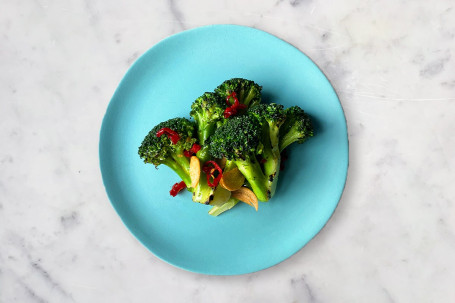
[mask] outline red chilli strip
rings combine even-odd
[[[179,141],[180,137],[178,133],[169,128],[165,128],[167,127],[160,129],[156,134],[157,137],[160,137],[164,134],[166,134],[171,141],[173,143],[171,144],[175,144]]]
[[[175,183],[170,191],[170,195],[174,197],[182,190],[187,187],[184,181],[182,181],[178,183]]]
[[[207,174],[210,175],[211,175],[214,170],[214,168],[212,168],[208,165],[204,165],[202,168],[202,171]]]
[[[225,109],[224,114],[224,118],[226,118],[226,119],[232,116],[237,115],[238,111],[243,109],[247,108],[247,106],[243,104],[239,104],[237,105],[232,105],[232,106]]]
[[[225,109],[224,114],[224,118],[226,119],[232,116],[237,114],[237,110],[236,109],[232,107],[229,107]]]
[[[190,158],[191,156],[196,154],[201,148],[201,146],[195,143],[194,143],[190,150],[188,151],[189,150],[184,150],[183,152],[184,156]]]
[[[263,164],[267,162],[267,160],[263,158],[263,159],[260,160],[260,163]]]
[[[233,93],[231,93],[233,100],[234,98],[234,104],[230,107],[233,107],[238,110],[244,109],[248,107],[244,104],[240,104],[236,94],[234,91]]]
[[[204,165],[202,169],[206,174],[207,176],[207,184],[211,187],[216,187],[221,179],[222,177],[222,170],[218,164],[214,161],[207,161]],[[214,173],[216,170],[218,173],[215,177]],[[211,181],[211,178],[213,178],[213,181]]]
[[[201,148],[202,147],[198,144],[194,143],[190,151],[191,152],[194,154],[196,154]]]
[[[237,114],[239,110],[242,110],[247,108],[248,107],[244,104],[240,104],[236,94],[235,92],[231,92],[226,98],[226,102],[229,107],[225,109],[224,114],[224,118],[226,118],[226,119]],[[234,100],[234,104],[231,105],[230,102],[230,98],[233,98]]]
[[[184,150],[183,153],[185,157],[190,158],[192,155],[191,151]]]
[[[226,102],[228,106],[231,106],[230,101],[231,98],[235,99],[234,100],[234,104],[233,104],[234,106],[237,102],[237,104],[239,103],[236,92],[231,92],[226,98]]]

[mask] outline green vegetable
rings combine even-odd
[[[157,125],[147,134],[138,150],[138,153],[145,163],[150,163],[156,166],[163,164],[167,166],[177,173],[187,186],[188,188],[191,186],[191,182],[189,174],[189,159],[183,155],[183,150],[189,150],[196,141],[195,134],[195,124],[192,122],[184,118],[173,118]],[[157,132],[163,128],[168,128],[178,133],[180,138],[176,144],[173,144],[168,136],[164,135],[157,137]]]
[[[280,152],[287,148],[291,144],[295,142],[301,144],[314,135],[313,125],[308,114],[305,113],[304,110],[297,106],[293,106],[285,110],[286,115],[286,119],[281,128],[280,129],[280,135],[279,144]]]
[[[245,181],[240,189],[245,190],[254,198],[254,206],[257,210],[257,200],[267,201],[274,195],[280,170],[281,152],[294,142],[301,144],[314,135],[313,125],[308,114],[298,106],[293,106],[287,109],[277,103],[261,104],[261,86],[250,80],[239,78],[233,78],[222,83],[212,92],[205,92],[192,103],[190,114],[194,122],[184,118],[174,118],[158,124],[147,134],[138,150],[139,155],[145,163],[150,163],[156,166],[163,164],[172,169],[185,183],[188,189],[193,192],[193,201],[200,203],[211,205],[210,215],[217,216],[235,206],[239,201],[232,197],[241,198],[238,190],[232,192],[220,187],[215,187],[217,182],[207,181],[207,173],[212,178],[221,178],[219,166],[216,172],[210,169],[210,165],[215,166],[215,161],[226,158],[224,173],[237,167],[244,176]],[[197,151],[198,165],[192,165],[192,178],[200,177],[196,187],[191,189],[190,166],[189,157]],[[226,185],[230,175],[226,173],[226,178],[222,182],[226,188],[231,188]],[[256,197],[248,190],[244,186],[251,188]],[[243,176],[239,181],[236,186],[243,182]],[[199,171],[199,165],[205,169]]]
[[[267,177],[263,172],[261,166],[256,157],[262,150],[263,146],[260,140],[262,137],[262,127],[258,120],[252,115],[244,115],[236,117],[227,120],[225,124],[218,128],[210,138],[208,143],[210,155],[215,158],[225,158],[233,162],[239,169],[245,177],[258,199],[262,201],[267,201],[270,197],[270,193],[267,188]]]
[[[218,125],[223,119],[223,112],[227,106],[224,100],[223,100],[216,94],[212,92],[206,92],[192,103],[191,107],[190,116],[195,120],[197,127],[197,135],[199,143],[201,146],[201,150],[196,154],[202,165],[210,159],[207,146],[205,145],[206,141],[214,132]],[[213,197],[215,189],[207,185],[206,173],[201,173],[200,179],[197,187],[193,193],[193,201],[206,204],[209,204]]]
[[[191,108],[190,116],[195,120],[197,127],[197,133],[199,141],[199,144],[203,146],[208,137],[212,135],[215,130],[217,126],[217,122],[221,121],[223,118],[223,114],[226,107],[226,102],[222,99],[215,93],[206,92],[192,103]]]
[[[251,107],[261,103],[261,93],[262,87],[254,82],[246,79],[240,78],[233,78],[225,81],[215,89],[215,93],[223,100],[224,100],[234,92],[236,93],[238,99],[240,104],[244,104],[248,107]]]
[[[252,115],[258,119],[262,127],[262,133],[261,142],[263,146],[262,153],[264,172],[267,178],[267,188],[271,198],[274,194],[276,188],[280,167],[280,163],[281,159],[279,147],[279,134],[280,128],[286,120],[286,116],[284,108],[282,105],[272,103],[270,104],[259,104],[249,109],[248,114]]]
[[[202,164],[210,159],[210,155],[206,146],[205,142],[214,132],[216,128],[224,122],[223,113],[227,106],[225,101],[218,96],[218,94],[206,92],[192,103],[190,115],[196,123],[198,140],[201,148],[197,155]],[[207,192],[199,192],[194,196],[204,196],[208,194]],[[201,181],[205,183],[205,175],[201,175]]]
[[[197,186],[196,187],[193,192],[193,201],[196,202],[204,204],[209,204],[212,199],[213,199],[215,190],[217,188],[212,188],[207,184],[206,177],[205,173],[201,172],[201,176]]]
[[[228,201],[220,205],[216,205],[211,208],[208,213],[213,216],[217,216],[224,212],[229,210],[233,208],[239,201],[237,199],[231,198]]]

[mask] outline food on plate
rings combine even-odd
[[[190,150],[197,140],[195,136],[196,126],[194,122],[184,118],[173,118],[157,125],[146,135],[138,151],[139,154],[145,163],[151,163],[157,167],[162,164],[167,166],[177,173],[181,180],[185,183],[187,187],[191,187],[191,181],[189,173],[190,165],[189,158],[184,155],[184,150]]]
[[[245,181],[245,177],[243,175],[237,167],[233,168],[233,169],[223,172],[222,177],[220,181],[220,186],[230,191],[234,191],[241,188],[243,185]]]
[[[281,152],[287,147],[291,144],[295,142],[301,144],[305,142],[308,138],[313,137],[313,127],[309,115],[304,112],[304,110],[297,106],[293,106],[288,108],[285,113],[287,117],[283,125],[280,130],[280,142],[279,140],[280,152]]]
[[[266,202],[270,200],[276,191],[283,153],[287,147],[293,143],[302,143],[314,135],[310,116],[296,105],[286,109],[282,105],[275,103],[262,103],[261,96],[262,87],[253,81],[240,78],[233,78],[222,83],[212,92],[206,92],[196,99],[191,105],[190,115],[194,122],[182,117],[170,119],[155,126],[145,137],[137,152],[144,162],[153,164],[157,167],[163,163],[177,173],[181,180],[172,187],[170,194],[175,197],[182,189],[188,189],[192,194],[192,201],[213,206],[208,213],[214,217],[231,209],[240,201],[258,209],[258,201]]]
[[[198,157],[196,156],[191,156],[190,161],[190,171],[191,187],[194,188],[197,186],[199,181],[201,172],[200,161]]]
[[[246,187],[241,187],[231,193],[231,197],[235,199],[239,200],[250,205],[254,207],[257,212],[258,208],[258,199],[254,193],[253,191]]]

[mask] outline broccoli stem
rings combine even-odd
[[[244,89],[246,88],[242,88],[239,92],[238,98],[240,102],[240,103],[244,104],[248,107],[251,107],[257,104],[250,104],[250,103],[257,95],[257,91],[251,88],[247,90]]]
[[[295,142],[301,139],[302,134],[298,131],[298,127],[296,126],[294,126],[289,129],[289,130],[280,140],[280,144],[279,149],[280,147],[280,152],[284,150],[286,147]]]
[[[177,173],[180,178],[184,181],[188,189],[191,185],[191,180],[189,174],[186,170],[181,167],[177,162],[169,158],[164,161],[163,160],[163,164],[167,166],[172,169],[175,173]]]
[[[278,156],[270,149],[265,149],[263,155],[263,157],[266,161],[263,166],[264,166],[264,173],[267,178],[267,188],[270,193],[270,197],[272,197],[273,196],[276,189],[279,173],[281,157],[280,156],[278,152]]]
[[[279,143],[279,133],[280,127],[279,127],[275,125],[270,125],[269,128],[270,142],[272,150],[273,154],[274,152],[275,157],[279,157],[280,156]]]
[[[229,210],[235,206],[239,201],[239,200],[232,198],[231,197],[228,201],[220,205],[216,205],[211,208],[208,213],[213,216],[217,216],[226,211]]]
[[[209,149],[207,145],[204,145],[197,153],[196,155],[199,159],[201,163],[202,164],[203,164],[207,161],[211,159],[211,157],[209,153]]]
[[[206,175],[205,173],[201,173],[200,179],[198,183],[198,184],[194,190],[193,195],[193,201],[198,203],[207,204],[213,199],[214,189],[209,186],[208,185],[206,179]]]
[[[242,90],[242,94],[241,94],[242,96],[241,97],[243,100],[243,104],[246,104],[244,105],[249,106],[252,99],[256,96],[256,92],[251,89],[249,89],[247,94],[244,99],[243,98],[244,96],[243,97],[244,93],[244,90]]]
[[[198,135],[199,143],[202,145],[204,145],[207,139],[212,135],[216,128],[216,123],[204,123],[201,121],[200,123],[199,121]]]
[[[278,142],[279,136],[279,127],[273,124],[263,124],[263,136],[262,140],[263,144],[263,152],[262,156],[265,161],[263,165],[264,169],[264,174],[267,179],[266,186],[272,198],[276,189],[280,165],[280,161],[281,157],[280,155]]]
[[[178,164],[186,173],[188,175],[189,175],[190,167],[190,163],[188,158],[183,155],[183,150],[181,153],[179,150],[179,152],[171,154],[172,157]]]
[[[236,166],[235,162],[231,160],[226,160],[226,165],[225,163],[224,171],[226,172],[235,168]]]
[[[235,164],[236,164],[240,171],[245,177],[259,200],[264,201],[268,201],[270,197],[270,193],[267,188],[266,183],[267,185],[267,180],[262,171],[260,164],[255,160],[251,161],[243,160],[234,160]]]

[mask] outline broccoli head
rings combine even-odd
[[[263,172],[260,164],[257,159],[257,155],[262,152],[263,146],[261,141],[262,133],[262,128],[260,123],[254,116],[248,115],[243,115],[227,120],[225,124],[218,128],[209,140],[209,152],[212,157],[220,159],[224,157],[235,164],[245,177],[258,199],[262,201],[267,201],[270,197],[270,193],[267,188],[267,179]]]
[[[215,93],[223,100],[224,100],[234,92],[235,92],[240,104],[245,104],[248,108],[261,103],[261,93],[262,87],[253,81],[240,78],[233,78],[225,81],[215,89]],[[233,100],[230,101],[233,103]]]
[[[286,114],[283,106],[275,103],[269,104],[260,104],[253,107],[248,110],[248,113],[255,116],[259,120],[261,124],[264,128],[264,133],[269,135],[270,144],[272,149],[274,153],[279,153],[279,134],[280,128],[286,120]]]
[[[223,119],[223,113],[227,106],[225,100],[221,99],[216,93],[206,92],[192,103],[191,108],[190,116],[194,119],[197,125],[197,131],[199,142],[202,146],[205,142],[209,136],[213,134],[218,122]]]
[[[280,129],[280,151],[284,150],[286,147],[295,142],[301,144],[314,135],[313,126],[310,117],[304,110],[297,106],[293,106],[285,110],[286,115],[286,119],[281,128]]]
[[[261,127],[258,120],[256,118],[248,116],[239,116],[228,120],[221,127],[217,129],[212,137],[210,137],[209,144],[209,151],[212,156],[219,159],[224,157],[230,160],[235,160],[239,159],[244,160],[255,157],[255,156],[260,148]]]
[[[191,181],[189,175],[189,162],[188,158],[184,156],[183,151],[191,149],[192,145],[196,142],[195,133],[195,127],[194,123],[184,118],[173,118],[157,125],[147,134],[138,150],[138,153],[145,163],[150,163],[156,166],[163,164],[169,167],[179,175],[188,187],[190,187]],[[164,134],[159,137],[156,134],[163,129],[169,129],[178,134],[178,141],[174,144],[171,140],[170,136]]]

